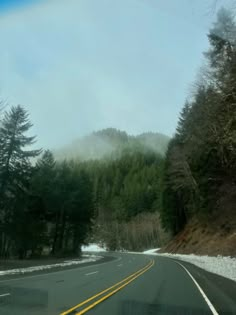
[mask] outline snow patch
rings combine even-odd
[[[174,254],[170,254],[164,253],[166,254],[155,254],[158,255],[167,257],[181,260],[189,262],[199,267],[208,271],[222,276],[230,279],[236,281],[236,258],[234,258],[226,256],[211,256],[203,255],[203,256],[192,254],[188,255]]]
[[[156,255],[156,252],[160,250],[160,248],[155,248],[157,249],[151,249],[144,251],[143,250],[143,254],[150,254],[148,255],[152,254],[150,255]]]
[[[85,263],[94,262],[102,258],[102,256],[92,255],[83,255],[82,258],[65,261],[61,263],[51,264],[49,265],[35,266],[23,268],[12,269],[8,270],[0,271],[0,276],[7,275],[23,274],[38,271],[48,270],[57,267],[66,267],[74,265],[77,265]]]
[[[98,244],[92,243],[91,244],[82,246],[82,251],[85,252],[106,252],[106,249]]]
[[[152,249],[144,251],[143,254],[147,254],[151,255],[162,256],[189,262],[199,267],[208,271],[219,275],[230,279],[236,281],[236,258],[234,258],[227,256],[223,256],[219,255],[217,256],[213,256],[201,255],[203,256],[192,254],[186,255],[180,254],[158,253],[156,252],[160,249],[156,248],[158,249]]]

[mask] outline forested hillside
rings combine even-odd
[[[175,136],[171,141],[168,148],[164,169],[164,180],[163,203],[161,214],[163,225],[175,235],[187,225],[188,233],[179,235],[178,246],[172,246],[172,250],[188,247],[193,251],[198,247],[201,252],[201,246],[205,248],[205,252],[219,252],[220,247],[222,251],[226,252],[225,247],[229,247],[228,254],[235,252],[236,234],[236,214],[235,210],[236,192],[236,183],[235,179],[236,169],[236,25],[233,13],[224,9],[220,9],[217,20],[208,34],[210,49],[204,54],[206,62],[204,67],[201,71],[201,76],[195,84],[195,91],[187,100],[181,113]],[[215,244],[211,243],[212,249],[206,250],[207,245],[201,242],[201,237],[206,243],[213,239],[214,234],[219,236],[215,238]],[[200,230],[195,239],[193,237],[195,229]],[[206,232],[212,237],[205,237]],[[200,224],[196,224],[196,218]],[[191,246],[195,242],[196,247]],[[193,217],[195,221],[191,224]]]
[[[122,249],[139,250],[147,248],[151,246],[161,246],[165,241],[167,236],[161,228],[160,224],[159,215],[161,207],[161,193],[163,162],[163,157],[150,150],[145,152],[141,151],[135,151],[131,148],[124,151],[120,158],[116,159],[96,161],[85,163],[85,167],[90,174],[94,185],[94,197],[96,208],[96,212],[94,230],[94,238],[103,242],[111,249]]]
[[[16,106],[6,110],[2,114],[0,130],[0,224],[0,257],[17,257],[22,258],[39,256],[45,253],[56,256],[79,255],[81,246],[85,242],[92,239],[97,242],[101,242],[110,249],[141,249],[162,244],[167,234],[160,227],[159,213],[161,205],[161,179],[164,157],[156,152],[153,148],[156,143],[158,149],[163,150],[167,144],[168,138],[163,136],[164,142],[160,141],[159,135],[150,133],[135,137],[130,137],[126,133],[113,129],[102,130],[91,136],[113,145],[112,151],[107,151],[103,158],[84,161],[77,159],[56,160],[50,150],[28,150],[35,141],[35,137],[27,136],[32,126],[28,114],[22,106]],[[101,148],[99,142],[98,153]],[[37,163],[33,163],[37,157]]]
[[[67,159],[77,159],[82,160],[99,159],[107,157],[111,159],[111,156],[116,157],[121,155],[125,149],[141,150],[145,151],[147,150],[151,150],[157,153],[164,155],[167,149],[168,142],[170,140],[168,136],[158,133],[149,132],[136,136],[132,136],[128,135],[125,131],[121,131],[113,128],[108,128],[93,133],[83,138],[79,138],[72,143],[60,149],[54,150],[55,157],[62,160],[66,158]]]

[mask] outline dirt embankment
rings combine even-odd
[[[188,223],[183,231],[182,231],[163,248],[162,248],[161,252],[188,254],[192,253],[202,255],[215,255],[236,256],[236,191],[235,186],[225,185],[219,192],[219,197],[216,205],[216,209],[210,217],[194,218]]]

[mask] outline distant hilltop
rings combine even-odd
[[[125,131],[121,131],[114,128],[109,128],[95,132],[82,138],[77,139],[71,143],[61,148],[54,151],[56,159],[78,159],[82,160],[101,159],[107,157],[115,156],[119,156],[122,152],[127,150],[132,151],[152,151],[157,153],[161,155],[165,154],[170,138],[164,134],[151,132],[143,133],[139,135],[135,136],[128,135]]]

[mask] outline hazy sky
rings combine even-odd
[[[180,110],[189,92],[203,58],[202,53],[208,46],[206,34],[215,16],[214,0],[198,0],[40,0],[36,1],[0,0],[0,36],[1,40],[0,59],[0,95],[12,105],[22,104],[29,110],[34,127],[32,133],[37,134],[39,146],[55,148],[92,131],[108,127],[115,127],[133,134],[149,131],[157,131],[170,135],[174,132]]]

